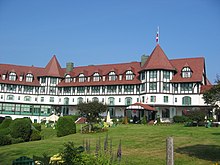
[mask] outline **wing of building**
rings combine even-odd
[[[45,68],[30,66],[24,66],[4,64],[0,64],[0,116],[10,116],[14,118],[23,117],[30,117],[33,121],[37,122],[54,112],[58,112],[64,115],[77,114],[77,104],[81,102],[98,101],[108,105],[111,117],[120,117],[126,114],[129,118],[135,116],[140,118],[145,113],[147,116],[148,120],[152,120],[159,116],[162,121],[171,121],[173,116],[180,115],[187,110],[211,108],[205,104],[202,95],[202,89],[206,89],[211,85],[206,75],[205,60],[203,57],[178,59],[171,59],[170,61],[158,43],[150,56],[143,55],[140,62],[134,62],[115,64],[99,65],[79,66],[75,67],[73,63],[67,63],[66,68],[62,68],[54,55]],[[145,112],[134,109],[125,109],[128,107],[136,107],[131,105],[138,105],[135,103],[140,103],[142,107],[149,107]]]

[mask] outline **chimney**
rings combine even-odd
[[[142,55],[141,58],[141,67],[143,67],[147,60],[149,56],[147,55]]]
[[[66,71],[67,73],[72,71],[74,66],[74,63],[70,62],[67,62],[66,65]]]

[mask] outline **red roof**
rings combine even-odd
[[[147,60],[143,67],[143,69],[148,70],[162,69],[167,70],[175,70],[174,66],[172,65],[162,49],[159,45],[158,43],[157,45]]]
[[[200,91],[200,93],[203,93],[209,90],[214,86],[212,85],[202,85]]]
[[[177,72],[172,79],[171,82],[202,82],[203,78],[203,74],[205,65],[205,61],[203,57],[199,57],[197,58],[192,58],[176,59],[170,60],[171,64],[175,67]],[[189,78],[183,78],[181,74],[182,69],[187,66],[186,65],[192,70],[192,76]]]
[[[133,110],[142,109],[152,111],[156,111],[154,110],[156,109],[146,104],[140,103],[136,102],[138,103],[135,103],[131,105],[126,108],[127,110],[130,109],[135,109]]]

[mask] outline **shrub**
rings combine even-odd
[[[0,146],[7,145],[11,144],[12,143],[12,139],[10,135],[0,135]]]
[[[12,138],[11,141],[12,139],[11,143],[14,144],[21,143],[25,141],[21,138]]]
[[[10,129],[8,128],[3,128],[5,129],[0,129],[0,134],[3,135],[9,135],[10,133]]]
[[[39,123],[33,123],[32,126],[39,131],[41,131],[41,124]]]
[[[5,118],[5,117],[0,116],[0,125],[2,123]]]
[[[71,115],[72,118],[74,122],[80,117],[77,115]]]
[[[10,125],[10,133],[13,138],[21,138],[25,141],[29,141],[31,133],[31,124],[30,120],[25,118],[20,118],[22,119],[15,119]]]
[[[189,117],[185,116],[174,116],[173,119],[174,122],[177,123],[181,123],[188,122],[190,120]]]
[[[10,118],[5,118],[1,124],[0,125],[0,129],[4,128],[8,128],[12,121],[12,119]]]
[[[58,119],[57,126],[57,136],[60,137],[65,136],[67,135],[76,133],[76,125],[74,121],[71,116],[63,116],[65,117],[61,117]]]
[[[30,137],[30,141],[34,141],[41,140],[41,138],[40,131],[36,130],[32,130],[31,136]]]
[[[141,119],[141,124],[147,124],[146,117],[147,116],[143,116],[142,121]]]

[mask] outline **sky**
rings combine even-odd
[[[140,61],[143,54],[150,55],[156,45],[156,35],[158,25],[160,29],[159,33],[160,45],[169,59],[184,58],[205,57],[207,77],[213,84],[218,73],[220,75],[220,0],[0,0],[0,63],[5,64],[14,64],[19,65],[45,67],[54,54],[60,63],[61,67],[66,67],[66,62],[73,62],[75,66],[81,66],[101,64],[106,64],[123,63],[135,61]]]

